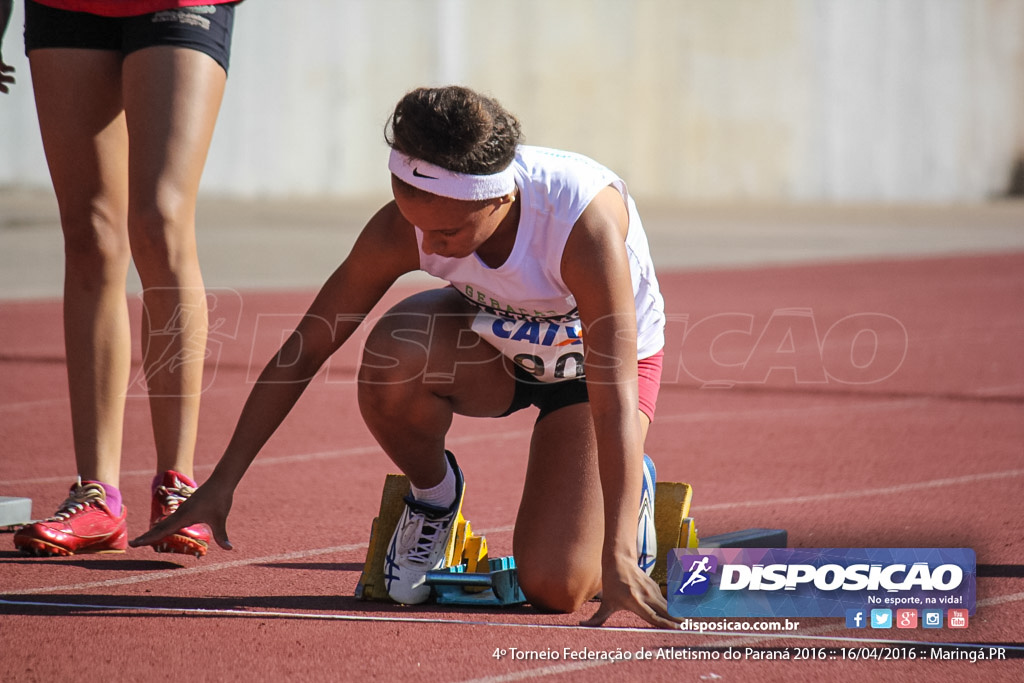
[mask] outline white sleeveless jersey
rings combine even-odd
[[[605,186],[615,186],[628,206],[629,222],[626,244],[636,309],[638,333],[638,360],[656,354],[664,345],[664,303],[658,287],[646,237],[633,200],[628,194],[624,182],[608,169],[583,155],[537,147],[519,146],[513,165],[520,194],[520,218],[514,247],[506,261],[497,268],[488,267],[475,253],[460,259],[422,253],[422,232],[417,228],[421,269],[448,282],[480,309],[472,325],[475,332],[541,381],[554,382],[583,376],[583,337],[575,299],[562,279],[560,270],[563,252],[571,230],[586,207]]]

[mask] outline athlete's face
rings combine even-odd
[[[423,235],[422,248],[425,253],[451,258],[463,258],[473,253],[493,235],[508,212],[508,202],[503,198],[474,201],[457,200],[430,194],[411,188],[392,176],[393,193],[399,210],[408,221],[421,230]]]

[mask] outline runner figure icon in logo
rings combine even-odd
[[[680,588],[678,592],[682,593],[691,586],[708,581],[707,575],[704,575],[712,569],[709,565],[711,557],[703,555],[699,561],[695,560],[691,565],[688,571],[689,575],[687,579]]]

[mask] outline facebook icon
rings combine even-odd
[[[863,628],[867,628],[867,623],[866,610],[862,609],[848,609],[846,612],[846,626],[848,629]]]

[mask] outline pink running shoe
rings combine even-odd
[[[187,477],[176,472],[169,470],[162,474],[153,490],[150,525],[154,525],[176,511],[180,504],[194,492],[196,484]],[[190,554],[201,558],[206,554],[212,535],[207,524],[196,524],[182,529],[152,544],[156,552],[167,553]]]
[[[126,509],[123,505],[119,516],[114,516],[107,506],[106,494],[102,486],[96,482],[82,483],[80,476],[70,490],[69,496],[62,504],[53,517],[26,525],[14,535],[14,546],[28,555],[49,556],[65,556],[88,553],[123,553],[127,546]]]

